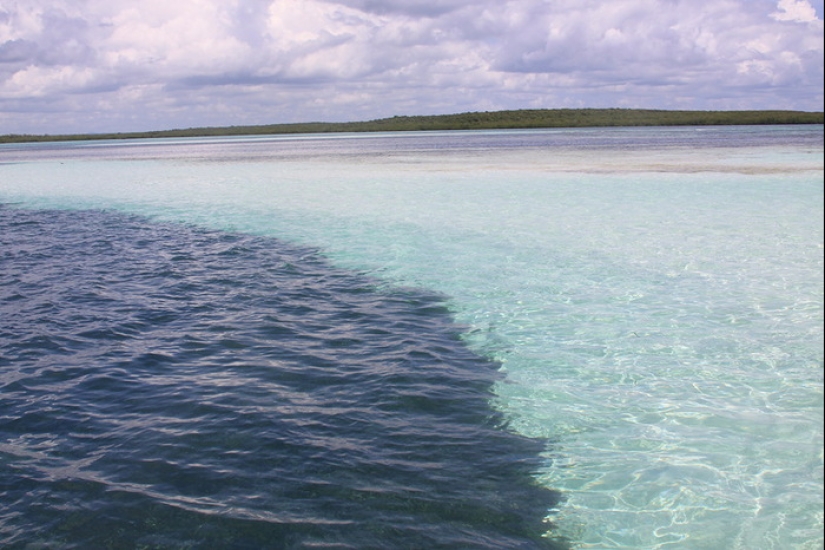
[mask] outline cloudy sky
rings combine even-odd
[[[123,131],[290,122],[363,120],[392,116],[526,108],[623,107],[682,109],[776,109],[823,110],[823,0],[0,0],[0,134]]]

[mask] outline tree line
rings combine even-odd
[[[675,110],[623,109],[592,109],[548,109],[510,110],[487,112],[469,112],[456,114],[423,116],[398,116],[367,121],[331,123],[319,122],[219,127],[206,127],[156,131],[85,134],[45,135],[10,134],[0,136],[0,143],[110,139],[162,138],[311,133],[464,130],[638,126],[678,126],[824,124],[823,112],[789,111],[785,110],[755,111],[697,111]]]

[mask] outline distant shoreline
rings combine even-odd
[[[822,112],[772,110],[768,111],[697,111],[630,109],[536,109],[532,110],[514,110],[423,116],[401,116],[358,122],[329,123],[321,122],[194,128],[154,131],[51,135],[8,134],[0,136],[0,143],[14,143],[88,140],[257,135],[320,133],[461,130],[600,127],[751,125],[824,124],[825,118]]]

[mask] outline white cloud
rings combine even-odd
[[[89,86],[95,79],[93,71],[85,68],[76,68],[68,66],[54,67],[44,67],[30,66],[14,74],[6,83],[6,89],[7,97],[20,98],[26,98],[45,97],[55,93],[81,90]]]
[[[780,11],[770,14],[774,19],[782,21],[813,22],[818,19],[814,8],[809,4],[807,0],[779,0],[777,7]]]
[[[661,108],[774,108],[821,109],[823,64],[822,21],[807,0],[514,0],[143,0],[139,6],[128,0],[29,0],[0,7],[0,132],[25,131],[40,119],[31,113],[44,108],[66,114],[45,117],[53,126],[31,131],[73,131],[349,119],[414,114],[529,107],[626,106]]]

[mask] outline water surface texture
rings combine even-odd
[[[542,509],[557,499],[532,479],[542,444],[501,430],[502,418],[489,409],[490,386],[498,375],[494,364],[475,355],[459,341],[442,297],[411,290],[378,293],[372,280],[330,266],[315,254],[267,239],[152,224],[133,216],[92,212],[1,209],[2,276],[0,341],[2,498],[0,533],[3,548],[551,548],[541,536]]]
[[[483,358],[501,372],[486,403],[493,424],[471,422],[503,437],[518,435],[513,469],[500,484],[535,494],[523,476],[534,478],[546,490],[523,501],[548,519],[544,541],[569,540],[576,549],[818,549],[823,547],[823,126],[767,127],[640,128],[299,136],[76,143],[5,146],[0,151],[0,200],[19,209],[116,209],[146,216],[155,222],[185,223],[233,235],[257,235],[319,250],[332,267],[362,272],[379,293],[418,287],[439,296],[462,328],[462,342]],[[507,536],[531,538],[532,512],[524,511]],[[452,457],[485,479],[483,460],[447,452]],[[479,525],[509,525],[509,521],[480,520]],[[497,485],[488,494],[511,500]],[[484,547],[481,534],[469,547]]]

